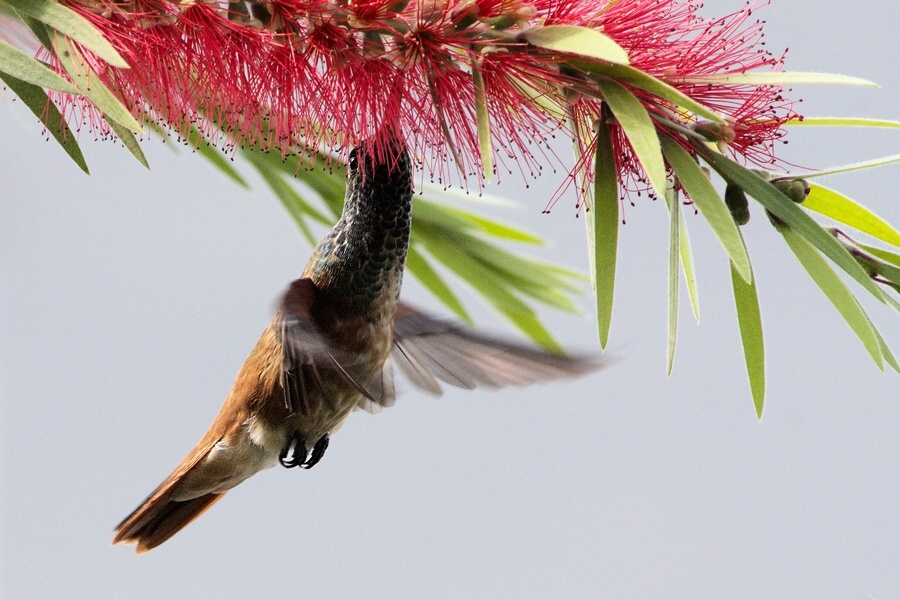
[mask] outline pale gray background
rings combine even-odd
[[[4,598],[503,598],[830,598],[900,598],[900,376],[880,374],[847,327],[801,270],[758,210],[746,233],[761,285],[770,372],[765,421],[757,424],[746,383],[724,255],[701,218],[688,217],[700,279],[702,325],[693,325],[685,299],[675,374],[665,380],[666,210],[659,202],[641,201],[627,212],[612,343],[619,362],[612,369],[577,382],[499,393],[452,391],[440,400],[407,391],[395,407],[374,417],[359,412],[336,437],[321,465],[309,472],[270,470],[244,484],[159,550],[138,558],[130,547],[109,547],[113,527],[181,460],[215,415],[240,365],[270,316],[273,301],[304,264],[309,251],[281,208],[256,180],[251,194],[234,187],[198,157],[175,155],[155,140],[144,145],[154,170],[147,172],[114,144],[83,143],[93,174],[84,177],[5,93],[0,108],[0,311],[0,392],[2,396],[2,582]],[[774,49],[790,46],[789,69],[843,72],[878,80],[882,90],[797,87],[805,113],[899,118],[900,4],[895,0],[850,3],[834,0],[783,0],[757,14],[769,21],[767,42]],[[495,192],[523,199],[523,210],[503,214],[553,239],[540,256],[586,267],[583,226],[564,201],[549,217],[539,213],[560,180],[547,176],[529,190],[509,180]],[[785,154],[812,168],[899,152],[900,135],[890,131],[795,133]],[[893,167],[825,182],[851,193],[897,224],[900,220],[896,192],[900,169]],[[592,348],[594,323],[546,312],[546,319],[569,348]],[[899,315],[866,301],[896,350],[900,351]],[[707,2],[706,14],[740,6],[738,1]],[[480,323],[501,327],[493,313],[476,305]],[[409,285],[406,297],[434,307],[433,300]]]

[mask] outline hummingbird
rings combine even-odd
[[[240,370],[222,408],[203,437],[176,469],[116,528],[113,543],[136,543],[139,554],[161,545],[218,501],[225,493],[259,471],[275,466],[310,469],[320,462],[334,433],[355,408],[373,412],[395,404],[394,365],[418,388],[439,396],[442,390],[439,381],[471,390],[479,385],[495,388],[582,375],[600,367],[596,358],[564,356],[478,333],[457,323],[431,316],[399,301],[410,232],[413,190],[411,158],[399,136],[391,133],[386,144],[366,139],[349,152],[347,184],[342,216],[314,250],[300,278],[289,285],[274,316]]]

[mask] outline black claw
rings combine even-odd
[[[279,456],[279,460],[281,465],[286,468],[291,468],[305,465],[307,460],[308,452],[304,438],[299,432],[295,431],[282,450]]]
[[[300,466],[305,469],[310,469],[316,465],[322,459],[330,441],[329,435],[327,433],[317,441],[308,459],[303,463]]]

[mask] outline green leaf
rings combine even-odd
[[[306,218],[310,217],[322,224],[330,227],[334,221],[310,205],[284,178],[282,173],[271,166],[268,162],[259,159],[259,156],[254,155],[249,157],[251,163],[257,170],[260,175],[294,220],[304,237],[311,246],[315,246],[317,239],[306,222]]]
[[[245,189],[249,189],[249,185],[232,165],[219,149],[209,143],[203,135],[196,128],[192,128],[187,136],[187,143],[199,154],[205,158],[216,168],[227,177]],[[162,132],[162,135],[167,136],[166,132]]]
[[[537,343],[550,351],[561,352],[561,348],[542,324],[532,309],[505,288],[496,282],[491,271],[467,254],[459,252],[456,246],[437,236],[430,236],[422,241],[429,252],[480,293],[499,311]]]
[[[114,120],[107,120],[110,127],[119,138],[122,143],[137,160],[146,168],[150,168],[145,156],[133,132]]]
[[[112,66],[123,68],[130,67],[127,62],[91,23],[72,10],[53,0],[3,0],[20,12],[33,18],[49,26],[75,41]]]
[[[446,211],[471,222],[479,230],[490,236],[515,241],[521,243],[540,245],[544,245],[547,243],[542,238],[530,232],[500,222],[472,212],[443,205],[442,209]]]
[[[765,352],[762,322],[755,279],[748,283],[731,262],[731,278],[745,361],[752,395],[757,416],[761,421],[764,409],[766,380],[765,375]]]
[[[870,320],[869,324],[877,339],[884,359],[896,372],[900,373],[900,364],[881,334]]]
[[[868,253],[899,268],[900,268],[900,254],[893,253],[883,249],[857,242],[854,243]]]
[[[686,222],[684,218],[683,210],[679,202],[678,208],[679,218],[679,229],[680,235],[679,248],[682,266],[683,271],[695,320],[699,323],[700,319],[699,304],[699,299],[692,253]]]
[[[567,115],[565,111],[560,104],[556,89],[548,84],[535,82],[529,83],[510,74],[506,76],[510,83],[522,94],[530,100],[535,106],[539,108],[548,115],[561,121],[565,119]]]
[[[44,125],[49,134],[54,138],[80,169],[86,173],[90,174],[83,155],[73,133],[63,129],[63,119],[58,109],[48,98],[45,92],[40,87],[18,79],[8,74],[0,73],[0,77],[6,84]]]
[[[493,167],[490,123],[487,102],[485,87],[481,72],[474,64],[472,68],[472,73],[476,114],[476,121],[481,159],[486,182],[490,183],[493,173]]]
[[[884,303],[884,295],[871,280],[868,275],[844,247],[830,234],[794,203],[767,181],[755,173],[701,144],[694,146],[711,167],[728,180],[738,185],[757,200],[765,207],[812,244],[855,279],[880,301]]]
[[[835,117],[797,117],[786,122],[782,125],[792,127],[813,127],[822,126],[845,127],[861,127],[884,128],[900,128],[900,121],[885,120],[879,119]]]
[[[811,172],[791,176],[791,178],[801,178],[808,179],[863,170],[880,167],[889,164],[900,162],[900,154],[862,162]]]
[[[868,209],[849,198],[835,191],[820,185],[812,183],[810,187],[810,194],[801,206],[837,221],[845,224],[884,242],[900,247],[900,233],[883,219]]]
[[[666,157],[676,176],[696,206],[707,221],[737,269],[745,281],[749,282],[752,275],[749,257],[737,226],[728,208],[696,161],[676,142],[667,136],[662,138],[662,146]]]
[[[598,330],[601,347],[605,349],[608,342],[612,316],[617,258],[618,229],[619,223],[619,201],[618,172],[610,132],[605,119],[601,118],[599,123],[595,154],[593,209],[587,220],[591,223],[589,241],[593,267],[592,277],[594,281],[597,309]]]
[[[724,119],[715,112],[671,85],[638,69],[624,65],[598,63],[576,60],[570,62],[575,66],[590,72],[600,73],[617,81],[627,83],[632,86],[641,89],[708,120],[719,123],[725,123]]]
[[[789,227],[782,227],[780,231],[788,245],[804,268],[860,339],[864,346],[882,371],[884,367],[880,345],[872,329],[868,317],[850,290],[809,242]]]
[[[10,75],[28,83],[45,88],[71,94],[79,94],[78,89],[50,69],[43,63],[29,56],[0,39],[0,72]]]
[[[677,192],[673,189],[667,190],[666,201],[670,217],[669,240],[668,289],[668,333],[667,356],[667,376],[671,376],[674,360],[677,335],[678,309],[679,253],[680,237],[680,203]]]
[[[559,52],[575,54],[607,62],[626,65],[630,63],[627,51],[616,43],[613,39],[593,29],[574,25],[552,25],[541,27],[535,27],[526,31],[522,35],[529,43],[542,48]]]
[[[435,270],[421,252],[417,249],[417,245],[413,245],[409,248],[406,265],[407,271],[414,275],[432,294],[462,320],[471,325],[473,321],[461,302],[452,290]]]
[[[129,111],[113,94],[87,65],[83,57],[77,49],[66,41],[58,38],[54,40],[54,51],[60,63],[81,91],[102,113],[107,122],[115,121],[133,132],[142,133],[142,128]]]
[[[660,147],[660,141],[653,123],[647,111],[638,99],[623,86],[611,80],[601,80],[598,82],[603,97],[626,135],[654,190],[659,197],[664,197],[666,188],[666,171]]]
[[[755,72],[753,73],[721,73],[684,77],[679,80],[679,84],[702,85],[779,85],[812,84],[845,85],[869,87],[880,87],[876,83],[860,78],[836,74],[801,72]]]

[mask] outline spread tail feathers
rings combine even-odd
[[[159,546],[204,512],[225,494],[223,493],[212,493],[184,501],[175,501],[152,497],[121,523],[116,529],[117,533],[112,543],[137,543],[136,552],[140,554]]]

